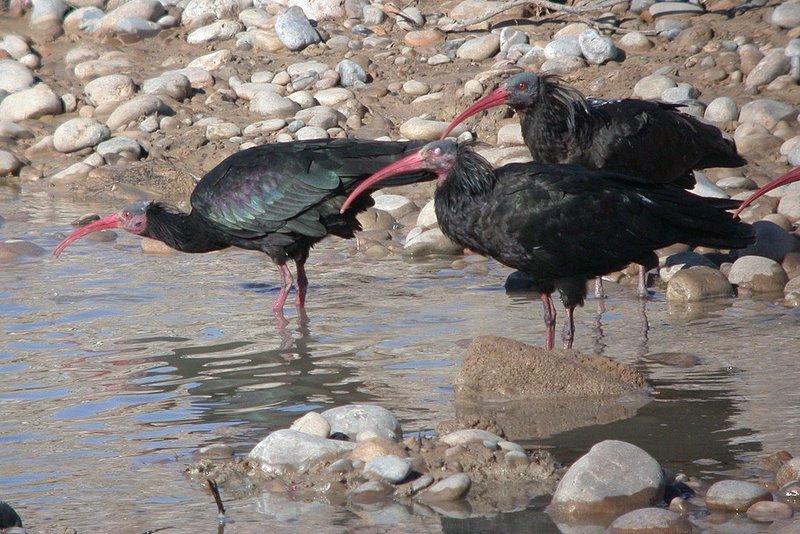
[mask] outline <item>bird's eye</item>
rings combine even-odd
[[[131,215],[132,214],[128,211],[125,211],[123,214],[124,217],[130,217]]]
[[[524,82],[519,82],[517,85],[517,89],[521,91],[524,91],[528,89],[528,84]]]
[[[433,153],[437,156],[441,155],[441,148],[438,147],[434,149]]]

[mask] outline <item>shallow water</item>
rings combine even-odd
[[[488,275],[454,270],[446,259],[411,264],[396,258],[373,262],[349,255],[353,243],[332,239],[316,247],[309,262],[310,287],[306,323],[287,307],[288,327],[278,328],[270,313],[279,275],[263,255],[238,250],[199,255],[145,255],[137,238],[124,233],[113,243],[78,241],[58,259],[47,256],[0,264],[0,497],[15,506],[31,532],[60,532],[66,527],[105,532],[136,533],[165,528],[174,533],[216,530],[216,510],[208,492],[182,474],[197,448],[213,442],[227,443],[243,454],[273,429],[284,427],[304,412],[355,402],[380,403],[398,415],[406,432],[429,430],[454,415],[452,385],[467,343],[478,334],[496,334],[539,345],[543,337],[540,305],[534,297],[506,295],[501,286],[509,270],[490,261]],[[569,462],[603,438],[624,439],[645,448],[667,467],[708,477],[747,465],[748,458],[780,449],[800,453],[800,405],[796,364],[799,312],[766,302],[735,298],[685,309],[669,307],[660,293],[640,304],[631,288],[605,284],[609,295],[601,315],[596,300],[577,312],[577,350],[599,352],[643,370],[656,388],[653,400],[630,419],[564,431],[527,441],[531,445],[551,447],[559,460]],[[224,531],[345,532],[383,524],[394,531],[437,532],[524,531],[514,525],[537,525],[536,532],[558,532],[541,510],[547,500],[536,499],[527,510],[470,520],[421,516],[399,506],[375,513],[258,497],[224,495],[230,516]],[[120,207],[52,199],[49,193],[0,187],[0,240],[23,238],[51,250],[76,217],[90,211],[106,213]],[[700,364],[690,368],[668,367],[654,360],[653,354],[685,351],[699,356]]]

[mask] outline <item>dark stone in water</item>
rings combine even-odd
[[[659,353],[649,354],[644,357],[645,360],[669,366],[684,368],[692,367],[696,365],[700,362],[700,358],[694,354],[675,352],[665,352]]]

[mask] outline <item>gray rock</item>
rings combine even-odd
[[[305,126],[296,131],[296,138],[299,140],[322,139],[326,139],[330,137],[326,130],[318,127],[312,126]]]
[[[21,163],[17,157],[12,153],[4,150],[0,150],[0,176],[5,176],[16,172],[21,168]]]
[[[376,432],[379,436],[394,440],[399,439],[402,434],[400,423],[394,415],[384,408],[374,405],[349,404],[324,411],[320,414],[331,424],[331,433],[340,432],[354,439],[361,431],[370,430]]]
[[[657,2],[650,6],[649,10],[651,15],[654,17],[662,17],[674,15],[681,15],[685,16],[696,15],[700,15],[704,13],[703,7],[694,3],[678,1],[664,1],[660,2]]]
[[[158,34],[163,28],[160,24],[142,18],[126,17],[118,21],[114,29],[116,33],[126,35],[126,40],[135,39],[143,39],[152,37]]]
[[[509,26],[502,29],[500,33],[500,52],[505,53],[509,51],[511,47],[515,45],[528,43],[528,35],[521,31],[517,30]]]
[[[471,486],[471,479],[466,473],[457,473],[442,480],[417,495],[420,501],[427,502],[445,502],[458,500],[464,498],[469,491]]]
[[[426,83],[411,79],[402,84],[402,88],[404,92],[410,95],[415,96],[420,96],[428,94],[430,91],[430,85]]]
[[[311,93],[307,91],[295,91],[286,97],[298,104],[302,109],[305,109],[313,107],[317,107],[318,103]]]
[[[546,60],[541,67],[541,71],[559,75],[565,75],[583,68],[587,66],[585,61],[582,57],[574,56],[565,56]]]
[[[90,118],[75,118],[62,123],[55,131],[53,135],[53,141],[55,149],[63,153],[73,152],[88,147],[92,147],[111,137],[111,132],[108,126]]]
[[[63,26],[65,33],[70,34],[81,32],[90,34],[96,32],[100,27],[100,23],[105,15],[104,11],[97,7],[91,6],[87,6],[76,9],[67,14],[63,22]]]
[[[365,25],[370,26],[375,26],[383,23],[385,19],[385,14],[383,10],[378,6],[372,5],[366,5],[363,9],[363,20]]]
[[[306,62],[295,63],[288,66],[286,71],[291,78],[294,79],[309,72],[313,72],[320,76],[331,68],[326,64],[318,61],[308,61]]]
[[[789,40],[784,49],[784,54],[788,57],[795,57],[800,56],[800,38],[796,38]]]
[[[495,55],[500,49],[500,37],[495,34],[487,34],[464,42],[455,53],[458,58],[476,61],[481,61]]]
[[[334,20],[342,18],[345,16],[344,2],[341,0],[289,0],[289,5],[299,7],[309,19],[317,21]]]
[[[682,31],[692,26],[689,20],[685,20],[674,18],[659,18],[656,22],[656,30],[660,36],[669,40],[675,40]]]
[[[0,120],[0,138],[17,139],[30,139],[34,137],[33,132],[28,128],[23,127],[9,120]]]
[[[394,490],[392,486],[382,481],[368,481],[358,486],[349,492],[348,499],[352,502],[358,504],[365,505],[369,504],[382,503],[391,497]]]
[[[0,41],[0,49],[5,50],[14,59],[18,59],[30,53],[30,48],[26,40],[18,35],[12,34],[6,34]]]
[[[760,256],[744,256],[737,259],[733,264],[728,274],[728,278],[731,283],[747,288],[754,292],[762,292],[766,293],[781,292],[788,281],[788,277],[782,266],[774,260]]]
[[[333,458],[337,455],[347,453],[355,448],[355,443],[328,439],[315,435],[288,429],[282,429],[272,433],[253,448],[248,457],[262,462],[262,467],[267,473],[285,466],[300,472],[305,472],[323,460]]]
[[[761,501],[771,501],[772,497],[769,491],[760,485],[753,483],[743,481],[731,480],[723,480],[713,484],[708,490],[706,496],[706,504],[709,510],[716,510],[730,512],[746,512],[749,507],[755,503]]]
[[[131,161],[138,160],[142,153],[142,147],[137,141],[131,138],[123,136],[118,136],[99,143],[96,148],[96,152],[108,163],[114,163],[120,159]]]
[[[130,61],[124,54],[118,53],[110,53],[104,55],[100,58],[79,63],[75,65],[74,70],[76,77],[80,80],[90,80],[102,76],[113,74],[117,74],[121,71],[129,69],[132,65]]]
[[[662,92],[661,99],[665,102],[678,104],[698,98],[700,95],[700,91],[690,84],[686,83],[679,83],[676,87],[668,88]]]
[[[408,239],[404,246],[403,255],[410,257],[418,257],[442,255],[447,256],[459,255],[463,253],[463,247],[449,240],[438,227],[424,231],[412,238]]]
[[[326,438],[330,435],[330,425],[327,420],[318,413],[313,411],[307,413],[293,422],[290,429]]]
[[[231,87],[235,92],[237,97],[247,100],[251,100],[260,92],[270,92],[282,97],[285,93],[285,90],[282,86],[271,83],[255,83],[251,82],[241,83],[235,83],[231,82]]]
[[[656,0],[631,0],[630,11],[634,13],[639,14],[648,9],[654,4]]]
[[[727,122],[737,120],[739,113],[738,107],[734,99],[727,97],[717,97],[709,103],[705,111],[704,116],[707,120],[714,122]]]
[[[790,2],[781,2],[774,10],[769,20],[770,23],[781,28],[791,29],[800,25],[800,5]]]
[[[704,255],[691,251],[684,251],[668,256],[665,261],[664,266],[659,269],[659,276],[663,281],[668,282],[680,270],[698,266],[703,266],[716,269],[717,265]]]
[[[277,36],[287,49],[294,51],[302,50],[310,45],[321,41],[320,36],[311,25],[303,10],[299,7],[295,6],[290,8],[285,12],[276,18],[274,30]]]
[[[301,109],[299,105],[291,100],[269,91],[261,91],[256,93],[250,102],[249,108],[251,112],[262,115],[277,118],[284,118],[291,117]]]
[[[6,59],[0,61],[0,89],[12,93],[30,88],[34,82],[34,77],[32,72],[26,66],[15,60]]]
[[[183,10],[181,17],[181,24],[191,28],[195,28],[207,23],[222,19],[228,19],[235,18],[240,9],[239,0],[189,0]]]
[[[754,521],[764,523],[770,523],[779,520],[783,520],[792,518],[794,514],[792,507],[785,502],[759,501],[750,506],[747,510],[746,514],[748,518]]]
[[[172,115],[172,110],[167,106],[157,97],[153,95],[138,95],[129,101],[122,104],[115,109],[105,122],[113,132],[121,127],[125,126],[131,122],[137,121],[146,116],[156,113],[164,115]]]
[[[790,63],[788,58],[781,49],[770,51],[764,56],[747,76],[745,80],[745,86],[753,88],[768,84],[780,76],[789,72]]]
[[[762,126],[770,131],[774,129],[779,122],[785,120],[793,120],[797,115],[797,110],[790,104],[770,99],[759,99],[748,102],[742,106],[739,115],[739,123],[754,123]]]
[[[624,514],[613,521],[607,530],[608,534],[640,532],[661,532],[673,534],[691,534],[695,532],[695,528],[686,516],[663,508],[641,508]]]
[[[411,467],[410,460],[393,455],[379,456],[367,462],[363,471],[365,476],[373,475],[378,477],[389,483],[398,484],[407,478],[411,471]]]
[[[595,29],[588,29],[579,35],[578,42],[581,51],[584,57],[589,63],[600,65],[612,60],[616,58],[618,52],[613,40],[610,37],[602,35]]]
[[[355,85],[358,82],[367,82],[367,73],[361,66],[349,59],[344,59],[337,64],[336,68],[336,72],[339,73],[341,86],[348,87]]]
[[[231,51],[227,49],[223,49],[196,58],[187,65],[187,69],[192,69],[199,68],[210,72],[217,70],[226,64],[231,60],[233,55]],[[162,76],[166,74],[168,73],[163,73]]]
[[[450,446],[463,445],[472,442],[492,441],[498,443],[503,439],[494,433],[479,429],[462,429],[441,436],[440,441]]]
[[[434,54],[428,59],[427,63],[432,66],[440,65],[452,62],[451,56],[439,53],[441,54]]]
[[[756,235],[756,239],[755,243],[743,249],[735,250],[731,252],[738,257],[751,256],[760,256],[768,258],[777,262],[781,262],[786,254],[794,250],[797,245],[797,241],[794,236],[773,222],[767,221],[757,221],[752,225]]]
[[[332,108],[324,106],[314,106],[301,110],[295,114],[295,118],[302,121],[307,125],[317,127],[326,130],[338,126],[339,121],[343,119],[342,115]]]
[[[241,135],[241,130],[239,126],[231,122],[216,122],[218,123],[207,124],[205,135],[209,141],[230,139],[237,136]]]
[[[518,122],[503,125],[498,131],[497,136],[497,145],[503,146],[514,145],[524,145],[524,140],[522,134],[521,124]]]
[[[231,20],[219,20],[207,25],[199,27],[188,34],[186,39],[189,44],[197,44],[220,40],[225,40],[231,38],[244,29],[242,25],[237,21]]]
[[[37,118],[46,115],[55,115],[61,113],[62,109],[62,103],[60,98],[47,85],[42,83],[31,88],[22,90],[11,94],[5,97],[0,103],[0,120],[4,120],[19,121],[30,118]]]
[[[411,140],[437,140],[449,125],[449,123],[444,121],[438,121],[416,117],[410,119],[401,125],[400,130],[401,136]],[[451,132],[451,136],[457,136],[467,131],[466,125],[461,124]]]
[[[548,43],[545,47],[545,55],[546,59],[551,59],[570,56],[577,57],[582,57],[581,45],[580,47],[578,36],[572,35],[563,35]]]
[[[665,480],[663,471],[657,461],[639,447],[625,442],[614,440],[607,440],[594,445],[589,452],[576,461],[562,478],[557,487],[548,510],[555,517],[577,518],[597,513],[614,513],[618,515],[635,509],[656,504],[663,496]]]
[[[190,68],[179,69],[165,72],[161,75],[181,74],[185,76],[189,79],[192,88],[197,89],[210,89],[214,84],[214,78],[207,70],[200,68]]]
[[[640,32],[630,32],[621,37],[618,44],[624,50],[631,52],[643,52],[652,48],[653,44],[645,34]]]
[[[397,219],[402,217],[417,210],[417,206],[410,200],[404,196],[392,194],[378,194],[374,196],[375,203],[374,208],[384,211],[388,213]]]
[[[723,273],[715,267],[698,266],[685,269],[680,269],[672,274],[667,285],[666,295],[668,302],[695,302],[713,298],[733,296],[733,287]]]
[[[155,21],[165,14],[164,6],[156,0],[129,0],[129,1],[118,5],[115,9],[108,11],[101,21],[98,29],[106,31],[112,31],[117,29],[120,22],[124,19],[138,19],[146,21]]]
[[[800,186],[796,183],[788,186],[780,200],[777,209],[777,213],[783,215],[793,222],[799,220],[800,220]]]
[[[435,200],[432,199],[426,203],[420,211],[416,223],[418,227],[425,228],[432,228],[438,226],[438,222],[435,210]]]
[[[178,73],[170,73],[145,80],[142,87],[142,92],[148,94],[168,96],[178,101],[182,101],[190,97],[192,90],[191,84],[188,78],[184,74]]]
[[[287,125],[286,121],[283,119],[270,119],[263,121],[259,121],[251,124],[244,128],[243,133],[247,136],[255,136],[267,134],[280,130]]]
[[[30,19],[29,23],[31,28],[40,28],[60,26],[62,20],[65,12],[70,8],[63,0],[37,0],[32,3],[32,9],[30,13]]]
[[[131,77],[125,74],[112,74],[96,78],[85,85],[84,92],[88,102],[96,107],[109,102],[116,102],[128,100],[136,94],[136,85]]]
[[[634,85],[633,95],[638,98],[647,99],[659,99],[665,90],[672,88],[677,87],[677,83],[671,78],[667,76],[659,74],[655,74],[644,77]]]
[[[333,107],[355,97],[350,89],[335,87],[331,87],[331,88],[320,90],[315,93],[314,97],[321,106]]]
[[[739,153],[745,156],[752,155],[757,155],[777,149],[782,143],[781,139],[772,135],[766,128],[758,124],[749,122],[740,122],[733,136]]]

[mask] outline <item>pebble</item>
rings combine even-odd
[[[16,173],[21,168],[21,163],[17,157],[12,153],[5,150],[0,150],[0,176],[4,176]]]
[[[26,119],[33,119],[48,115],[56,115],[62,112],[62,103],[60,98],[43,82],[31,88],[19,91],[6,96],[0,103],[0,120],[20,121]]]
[[[418,208],[414,202],[403,196],[392,194],[379,194],[374,196],[374,208],[388,213],[396,219],[399,219],[408,214],[417,211]]]
[[[301,108],[297,103],[285,97],[279,95],[270,91],[258,91],[251,100],[249,108],[251,112],[261,115],[277,118],[286,118],[294,116]]]
[[[759,256],[745,256],[739,258],[734,262],[728,275],[730,282],[749,289],[754,292],[781,292],[788,281],[788,276],[779,263],[771,259]]]
[[[174,72],[145,80],[142,86],[142,93],[167,96],[178,101],[182,101],[190,97],[192,93],[191,83],[188,77],[183,74]]]
[[[0,242],[0,261],[9,261],[17,259],[21,257],[39,257],[44,255],[48,252],[45,249],[34,243],[27,241],[15,239]]]
[[[404,37],[404,42],[408,45],[414,47],[430,47],[435,46],[441,43],[445,40],[445,34],[437,29],[427,29],[423,30],[409,31]]]
[[[287,96],[287,98],[298,104],[301,108],[301,111],[313,107],[317,107],[318,102],[310,92],[306,91],[296,91]]]
[[[667,76],[659,74],[653,74],[640,79],[634,86],[633,94],[635,98],[650,99],[659,99],[665,90],[676,87],[677,83],[671,78]]]
[[[191,28],[195,28],[207,23],[222,19],[232,19],[236,17],[240,9],[239,0],[189,0],[184,7],[181,16],[181,25]]]
[[[123,53],[110,53],[104,55],[97,59],[83,62],[76,64],[73,70],[77,78],[82,81],[89,80],[105,75],[114,74],[130,69],[132,65],[129,59]]]
[[[792,507],[788,504],[784,502],[764,501],[760,501],[753,504],[747,509],[746,514],[748,518],[756,522],[769,523],[777,520],[793,518],[794,513]]]
[[[622,36],[619,41],[619,47],[629,52],[645,52],[649,50],[653,47],[653,44],[646,35],[640,32],[631,32]]]
[[[274,30],[277,36],[286,48],[293,51],[303,50],[310,45],[321,41],[319,34],[311,25],[303,10],[297,6],[293,6],[276,18]]]
[[[745,87],[753,88],[768,84],[774,80],[779,76],[789,72],[789,58],[780,49],[768,52],[749,73],[745,80]]]
[[[427,230],[423,231],[418,235],[412,238],[407,239],[403,249],[403,256],[410,257],[441,256],[451,256],[463,254],[463,247],[449,240],[438,227]]]
[[[678,104],[687,102],[697,98],[700,96],[700,91],[690,84],[684,83],[679,83],[676,87],[668,88],[662,92],[661,98],[664,102]]]
[[[330,107],[322,106],[313,106],[302,110],[295,114],[295,118],[300,121],[309,126],[314,126],[325,130],[338,126],[339,122],[344,117],[340,113]]]
[[[782,2],[773,10],[769,21],[772,24],[781,28],[792,29],[800,26],[800,5],[790,2]]]
[[[67,121],[60,125],[55,131],[53,135],[53,143],[56,150],[66,153],[76,151],[88,147],[93,147],[99,143],[109,138],[111,134],[109,127],[93,119],[81,118],[75,118]]]
[[[368,462],[378,457],[393,455],[403,458],[408,455],[403,445],[391,439],[378,436],[369,438],[358,440],[356,447],[351,454],[351,459],[354,461]],[[363,430],[357,434],[363,438],[365,433]]]
[[[313,467],[324,458],[329,458],[332,454],[348,452],[355,448],[355,443],[330,439],[289,429],[281,429],[272,433],[256,445],[249,454],[249,458],[260,461],[264,464],[262,468],[268,472],[274,467],[286,465],[303,473]]]
[[[394,455],[388,455],[386,456],[380,456],[368,461],[364,467],[363,472],[365,476],[374,475],[389,483],[398,484],[407,478],[411,471],[411,464],[408,459],[399,457]]]
[[[681,268],[670,277],[667,285],[666,296],[668,302],[695,302],[713,298],[733,296],[733,288],[727,277],[716,268],[707,266],[696,266],[689,268]]]
[[[34,84],[34,76],[30,69],[18,61],[10,59],[0,60],[0,89],[12,93],[29,88]]]
[[[582,57],[574,56],[565,56],[563,57],[558,57],[546,60],[541,66],[541,70],[558,75],[566,75],[586,67],[586,62]]]
[[[307,413],[293,422],[289,429],[326,438],[330,435],[330,425],[327,420],[318,413],[313,411]]]
[[[10,34],[6,34],[0,41],[0,50],[4,50],[9,53],[10,56],[15,59],[19,59],[31,52],[27,41],[18,35]]]
[[[186,68],[189,69],[199,68],[210,72],[215,71],[231,61],[233,55],[231,51],[227,49],[223,49],[212,53],[197,57],[188,64]]]
[[[111,75],[102,76],[88,82],[85,86],[83,91],[86,96],[88,103],[96,107],[111,102],[118,102],[128,100],[136,94],[137,87],[132,78],[126,74],[109,74]]]
[[[521,31],[517,30],[509,26],[502,29],[500,33],[500,49],[501,53],[506,53],[514,46],[520,44],[528,44],[528,35]]]
[[[693,534],[696,530],[686,516],[661,508],[641,508],[624,514],[613,521],[606,531],[607,534],[635,534],[639,533],[658,534]]]
[[[326,139],[330,137],[326,130],[318,127],[312,126],[305,126],[296,131],[296,138],[299,140],[322,139]]]
[[[340,0],[292,0],[288,3],[292,6],[296,6],[302,10],[308,18],[317,21],[321,21],[341,19],[345,16],[345,12],[344,3]]]
[[[503,126],[498,130],[496,143],[500,146],[517,145],[525,145],[522,133],[521,125],[517,120],[513,123],[507,124]]]
[[[797,114],[797,110],[790,104],[770,99],[759,99],[749,101],[742,106],[740,111],[739,118],[740,123],[751,123],[759,125],[770,131],[774,129],[779,122],[786,120],[793,120]]]
[[[375,405],[349,404],[324,411],[320,414],[331,424],[331,433],[339,432],[353,438],[362,430],[374,430],[378,435],[388,439],[399,439],[402,433],[399,421],[392,413],[384,408]]]
[[[729,97],[717,97],[710,102],[706,108],[704,115],[704,118],[713,122],[728,122],[736,120],[739,115],[738,107],[735,100]]]
[[[551,41],[545,46],[545,59],[552,59],[564,57],[582,57],[582,52],[578,37],[577,35],[563,35]]]
[[[709,510],[714,510],[732,512],[746,512],[749,507],[755,503],[761,501],[768,501],[773,500],[770,492],[760,485],[744,481],[732,480],[723,480],[713,484],[708,490],[705,497],[706,505]]]
[[[241,130],[239,126],[234,123],[228,122],[217,122],[219,123],[208,124],[206,127],[205,138],[211,141],[230,139],[241,135]]]
[[[426,119],[416,117],[410,119],[401,125],[400,130],[401,137],[411,140],[425,140],[432,141],[438,139],[447,128],[449,126],[449,122]],[[451,132],[451,136],[458,136],[467,131],[467,125],[461,124]]]
[[[417,227],[428,228],[432,228],[438,226],[438,222],[435,210],[435,203],[434,199],[431,199],[423,206],[418,215],[416,223]]]
[[[480,442],[488,440],[497,443],[503,441],[501,437],[491,432],[478,429],[464,429],[449,433],[440,437],[440,441],[450,446],[463,445],[472,442]]]
[[[336,71],[340,77],[340,82],[343,87],[349,87],[354,85],[358,82],[367,83],[367,73],[360,65],[349,59],[344,59],[337,64]]]
[[[390,485],[381,481],[368,481],[351,490],[347,498],[354,503],[363,505],[376,503],[384,501],[394,493],[394,488]]]
[[[418,494],[418,498],[424,502],[442,502],[458,500],[464,498],[471,488],[472,481],[468,475],[463,473],[456,473],[436,483]]]
[[[457,58],[475,61],[481,61],[495,55],[500,49],[500,37],[495,34],[489,34],[472,39],[465,42],[457,49],[456,54]]]
[[[616,58],[618,53],[616,46],[610,37],[602,35],[595,29],[588,29],[579,35],[578,42],[581,52],[586,60],[592,64],[601,65]]]
[[[134,161],[138,160],[142,153],[142,146],[134,139],[123,136],[117,136],[97,144],[96,151],[106,162],[111,164],[115,163],[120,159],[128,161]]]
[[[189,44],[199,44],[213,41],[230,39],[245,28],[237,21],[229,20],[219,20],[205,26],[200,27],[194,30],[187,35],[186,40]]]
[[[800,480],[800,457],[793,458],[790,458],[783,463],[777,471],[775,479],[778,486],[783,486],[794,481]]]
[[[350,90],[345,88],[331,87],[331,88],[318,91],[314,94],[315,99],[323,106],[332,107],[354,98],[354,94]]]
[[[663,471],[657,461],[639,447],[622,441],[614,440],[605,440],[595,445],[583,456],[574,463],[563,476],[556,489],[548,509],[551,515],[573,519],[599,513],[612,513],[621,514],[654,503],[660,496],[665,483]]]
[[[116,108],[108,118],[106,122],[111,131],[115,131],[133,121],[137,121],[145,116],[156,113],[165,114],[169,114],[170,110],[159,98],[153,95],[139,95],[122,104]]]
[[[415,96],[427,95],[430,91],[430,86],[429,84],[411,79],[402,84],[402,88],[404,92],[410,95]]]

